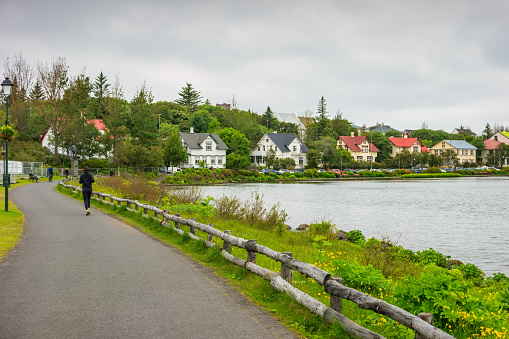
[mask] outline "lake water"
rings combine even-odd
[[[243,201],[248,200],[252,192],[257,190],[264,195],[264,199],[267,208],[278,202],[289,215],[288,223],[293,229],[301,224],[315,221],[330,220],[340,229],[346,231],[358,229],[368,238],[373,237],[380,239],[385,236],[397,244],[414,251],[432,248],[464,263],[471,263],[480,268],[489,276],[496,272],[509,273],[509,177],[498,178],[462,178],[423,180],[347,180],[328,182],[254,183],[238,184],[227,184],[201,187],[205,196],[219,197],[223,195],[235,195]]]

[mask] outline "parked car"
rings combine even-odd
[[[272,170],[267,168],[265,168],[261,170],[260,173],[264,174],[268,174],[271,173]]]
[[[421,167],[412,167],[412,171],[415,173],[422,173],[423,171]]]

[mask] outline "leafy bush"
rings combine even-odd
[[[405,169],[397,169],[392,172],[396,175],[404,175],[408,174],[408,171]]]
[[[442,173],[441,169],[438,167],[431,167],[427,169],[426,172],[427,173]]]
[[[450,257],[451,256],[446,256],[439,252],[436,252],[433,248],[429,248],[431,249],[416,252],[419,258],[419,264],[423,266],[430,265],[428,264],[433,264],[439,267],[447,268],[447,261]]]
[[[333,263],[334,271],[335,275],[342,277],[344,285],[356,289],[376,297],[382,294],[386,294],[391,291],[391,283],[383,276],[382,272],[376,269],[372,265],[362,266],[355,262],[344,260],[334,260]]]
[[[354,230],[347,232],[346,235],[350,242],[358,244],[363,244],[366,240],[365,236],[364,236],[360,230]]]
[[[106,168],[110,167],[107,159],[90,159],[81,163],[80,166],[82,166],[82,168],[85,166],[89,166],[89,168]]]
[[[376,171],[362,171],[358,172],[361,176],[366,177],[383,177],[387,176],[382,172]]]
[[[407,174],[400,176],[403,178],[430,178],[449,177],[459,177],[462,175],[458,173],[454,173],[448,172],[450,173],[429,173],[411,174]]]
[[[474,284],[474,285],[478,286],[482,285],[483,282],[485,278],[485,275],[483,271],[474,265],[469,263],[467,263],[467,264],[459,266],[459,270],[463,273],[463,277],[466,279],[471,280]]]

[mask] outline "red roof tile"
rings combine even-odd
[[[484,141],[485,147],[485,149],[490,150],[498,149],[496,148],[502,143],[499,141],[491,139],[488,139]]]
[[[414,145],[418,139],[419,138],[403,138],[389,137],[388,139],[397,147],[410,147]]]
[[[361,148],[357,145],[360,145],[365,141],[367,137],[365,136],[339,136],[340,139],[345,143],[349,150],[353,151],[354,152],[361,152]],[[370,143],[368,139],[368,144],[372,147],[368,150],[375,152],[380,152],[379,151],[375,145],[370,144]]]

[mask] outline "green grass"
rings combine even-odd
[[[8,206],[8,212],[5,211],[5,189],[2,185],[0,188],[0,206],[1,204],[0,215],[0,262],[4,260],[7,255],[17,244],[23,232],[24,218],[23,214],[19,211],[15,205],[9,199]],[[13,188],[27,184],[28,180],[21,179],[18,183],[13,183],[9,189],[9,195]]]

